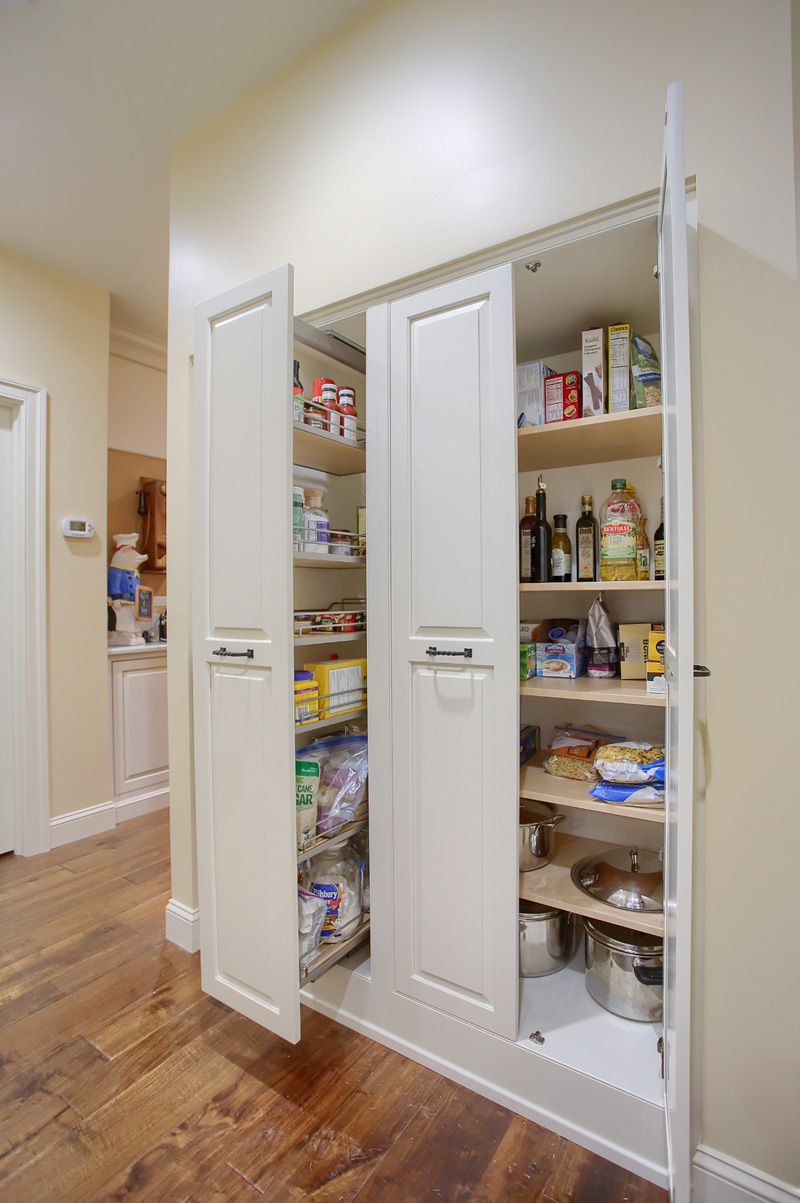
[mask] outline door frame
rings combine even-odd
[[[26,856],[50,850],[50,799],[46,604],[47,560],[47,390],[7,379],[0,379],[0,405],[12,411],[12,469],[9,483],[11,499],[11,561],[8,574],[11,585],[10,664],[12,711],[12,778],[14,782],[15,853]]]

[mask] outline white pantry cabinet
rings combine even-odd
[[[294,1043],[302,1037],[300,1000],[657,1182],[670,1182],[681,1201],[689,1165],[688,1080],[692,770],[691,445],[683,166],[677,137],[666,164],[668,186],[661,204],[607,223],[591,236],[533,248],[531,256],[366,308],[366,363],[351,344],[292,319],[292,268],[282,268],[198,307],[195,350],[194,717],[203,986],[208,992]],[[352,938],[309,974],[299,974],[296,896],[298,862],[293,801],[295,747],[314,733],[294,729],[292,669],[303,664],[309,639],[293,637],[293,609],[367,595],[367,633],[330,636],[368,657],[371,913]],[[593,591],[583,586],[518,586],[518,499],[538,471],[547,471],[553,516],[590,488],[601,500],[610,475],[628,471],[652,517],[661,494],[661,449],[666,477],[668,588],[651,582],[608,591],[615,618],[667,620],[668,706],[635,683],[537,680],[519,687],[518,619],[585,615]],[[584,989],[581,958],[550,978],[519,980],[517,972],[517,897],[528,896],[592,914],[569,880],[570,863],[601,843],[666,847],[666,917],[631,918],[604,907],[603,918],[666,933],[666,1010],[664,1027],[621,1020],[597,1007]],[[631,297],[631,319],[646,333],[660,332],[664,376],[663,445],[661,412],[644,411],[516,433],[515,363],[553,356],[558,370],[573,368],[581,329],[619,319],[602,289],[621,280]],[[538,722],[546,739],[555,721],[589,721],[633,735],[663,735],[667,713],[670,769],[666,810],[637,813],[606,806],[534,765],[518,768],[519,720]],[[365,443],[344,452],[327,437],[291,424],[291,358],[300,358],[303,375],[349,373],[367,422]],[[333,527],[353,528],[354,506],[367,498],[367,564],[292,555],[292,481],[325,489]],[[553,866],[532,874],[517,874],[518,798],[553,800],[566,815]],[[668,137],[679,123],[678,92],[670,91]],[[577,265],[582,274],[577,298],[562,287]],[[666,1036],[667,1103],[657,1040]],[[659,231],[660,309],[652,271]]]

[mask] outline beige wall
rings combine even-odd
[[[48,396],[48,539],[48,658],[51,813],[53,817],[109,801],[108,709],[106,615],[106,456],[109,324],[109,294],[103,290],[0,247],[0,376],[46,389]],[[94,521],[96,533],[91,541],[66,540],[60,531],[63,517],[85,517]]]
[[[108,446],[114,449],[162,459],[166,458],[166,369],[159,369],[112,353],[109,363],[108,432]]]
[[[170,721],[174,896],[191,907],[196,904],[190,751],[189,544],[190,368],[195,303],[285,261],[294,262],[298,313],[647,191],[659,182],[665,86],[680,79],[685,87],[687,172],[698,177],[705,500],[703,537],[708,621],[707,747],[704,1012],[696,1016],[695,1035],[704,1039],[700,1137],[705,1144],[791,1183],[800,1184],[798,1078],[797,877],[798,813],[795,776],[788,757],[763,755],[797,713],[791,672],[772,655],[744,656],[742,638],[793,614],[798,576],[779,519],[793,511],[798,407],[796,374],[787,371],[799,327],[788,0],[676,0],[565,0],[560,5],[514,0],[400,0],[382,3],[183,145],[174,157],[172,198],[168,448],[171,492]]]

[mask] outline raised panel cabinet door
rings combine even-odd
[[[668,88],[659,223],[659,265],[664,426],[664,465],[666,548],[666,624],[667,744],[668,772],[666,781],[665,888],[664,1074],[671,1199],[681,1201],[690,1198],[691,1141],[690,1126],[690,1066],[691,942],[694,701],[693,503],[689,283],[683,131],[682,86],[676,83]]]
[[[292,270],[288,265],[197,307],[195,351],[193,566],[193,665],[195,765],[201,941],[202,984],[207,993],[294,1043],[300,1038],[294,794],[294,736],[292,698],[291,455]]]
[[[517,1019],[518,612],[516,582],[517,489],[513,288],[511,267],[502,267],[393,303],[390,308],[391,617],[395,990],[499,1035],[516,1038]]]
[[[162,786],[169,778],[169,764],[167,716],[167,670],[165,657],[160,657],[156,663],[153,659],[138,659],[134,662],[118,661],[112,665],[113,691],[114,790],[118,794]]]

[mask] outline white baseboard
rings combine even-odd
[[[792,1186],[715,1150],[700,1144],[694,1156],[692,1178],[692,1203],[798,1203],[800,1199],[800,1188]]]
[[[133,798],[117,800],[115,804],[117,822],[126,821],[168,807],[170,800],[170,793],[168,785]]]
[[[111,801],[56,817],[50,818],[50,847],[55,848],[86,838],[98,835],[114,829],[118,823],[169,807],[170,795],[168,785],[155,790],[127,799]]]
[[[199,908],[191,909],[174,899],[170,899],[166,908],[166,939],[192,954],[200,950]]]
[[[55,848],[114,829],[116,825],[116,808],[113,801],[50,818],[50,836],[51,848]]]

